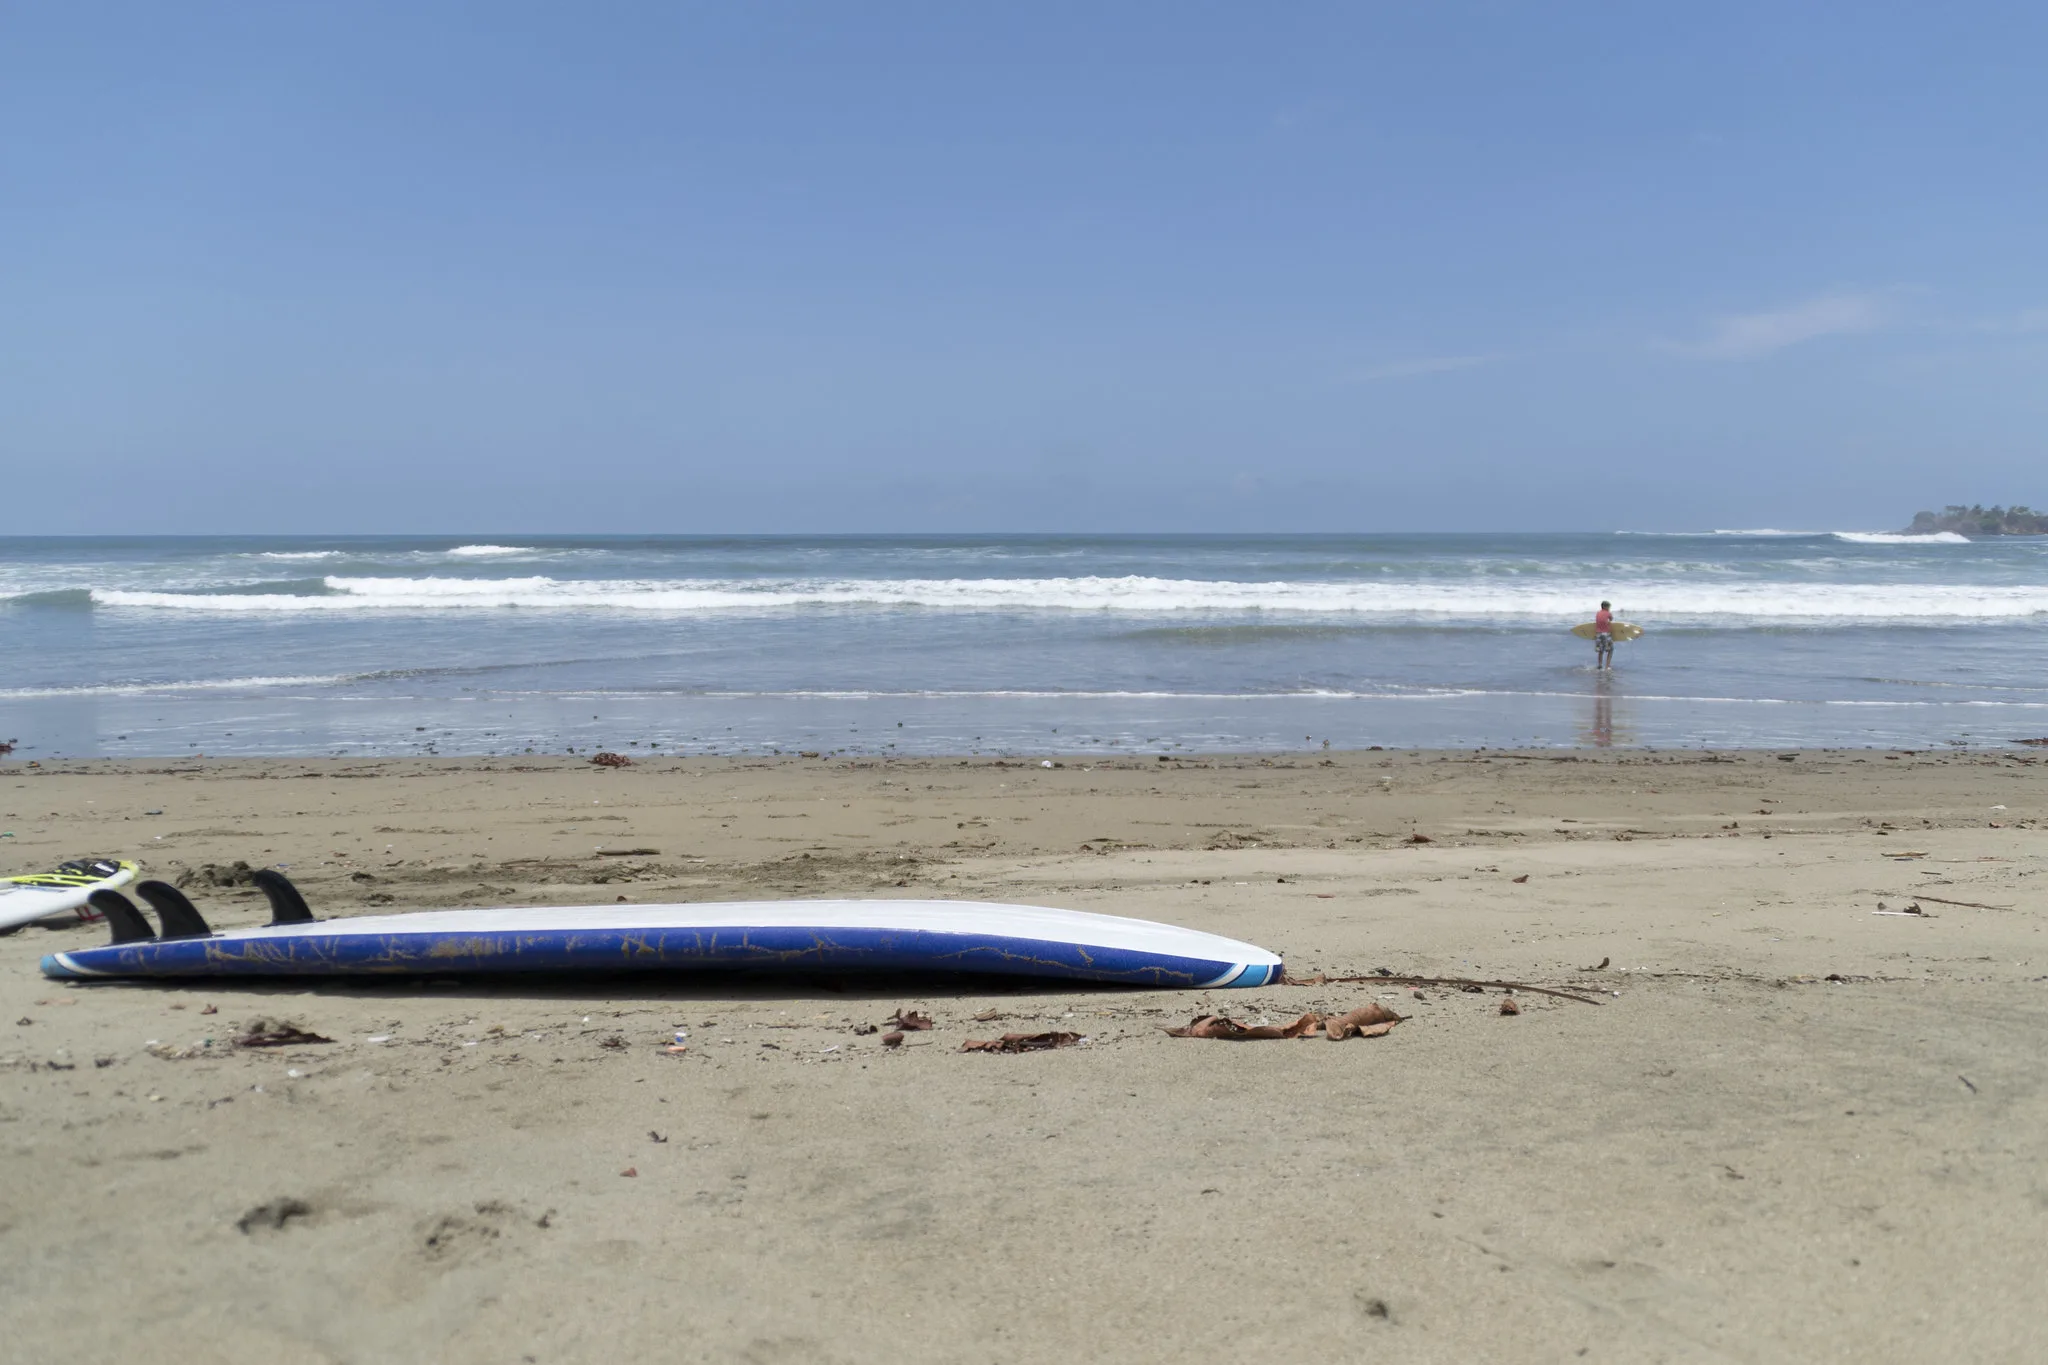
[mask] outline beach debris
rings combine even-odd
[[[990,1022],[1006,1017],[1002,1011],[991,1007],[971,1017],[974,1022]]]
[[[216,1005],[209,1003],[203,1007],[199,1014],[204,1015],[213,1015],[219,1013]]]
[[[620,1176],[626,1178],[637,1178],[638,1174],[637,1167],[629,1166],[619,1172]]]
[[[1881,856],[1898,860],[1910,860],[1928,857],[1927,851],[1881,851]]]
[[[610,767],[619,767],[632,766],[633,760],[626,756],[612,751],[600,751],[588,760],[591,765]]]
[[[1499,1013],[1504,1016],[1515,1016],[1520,1014],[1520,1007],[1512,996],[1503,996],[1499,1006]]]
[[[1599,963],[1591,966],[1581,968],[1582,971],[1599,971],[1604,970],[1611,964],[1611,957],[1604,956]]]
[[[1878,909],[1872,912],[1875,915],[1903,917],[1933,918],[1916,903],[1910,904],[1903,910],[1888,910],[1881,901]]]
[[[930,1031],[934,1026],[934,1021],[928,1016],[912,1010],[899,1009],[895,1016],[886,1021],[886,1026],[900,1031]]]
[[[1411,997],[1420,1002],[1427,1003],[1430,998],[1419,988],[1411,988]]]
[[[1468,986],[1547,995],[1597,1005],[1605,1002],[1570,991],[1516,981],[1395,975],[1390,969],[1379,968],[1374,975],[1333,977],[1320,973],[1302,979],[1285,974],[1277,984],[1289,986],[1311,986],[1364,983],[1415,986],[1439,986],[1463,988]]]
[[[1380,1036],[1390,1031],[1403,1017],[1378,1002],[1372,1002],[1337,1017],[1325,1019],[1325,1034],[1332,1041],[1342,1041],[1353,1036],[1362,1037]]]
[[[658,1144],[664,1144],[669,1141],[668,1136],[656,1130],[649,1130],[648,1135],[651,1140]]]
[[[671,1044],[664,1047],[663,1052],[668,1055],[686,1055],[690,1050],[687,1045],[677,1044]]]
[[[2009,910],[2017,908],[2012,905],[1998,905],[1941,898],[1923,893],[1912,893],[1914,899],[1960,907],[1993,910]]]
[[[886,1048],[898,1048],[903,1044],[905,1037],[904,1033],[897,1031],[893,1031],[881,1036],[880,1043]]]
[[[1166,1029],[1168,1036],[1236,1041],[1309,1038],[1320,1032],[1330,1040],[1339,1041],[1352,1037],[1383,1036],[1405,1017],[1374,1001],[1337,1017],[1310,1011],[1287,1025],[1249,1025],[1226,1016],[1209,1015],[1196,1017],[1185,1027]]]
[[[332,1043],[333,1039],[298,1027],[285,1021],[260,1018],[249,1021],[242,1034],[233,1040],[235,1046],[245,1048],[263,1048]]]
[[[860,1023],[853,1027],[852,1032],[857,1036],[868,1036],[879,1032],[879,1026],[869,1023]]]
[[[1033,1034],[1006,1033],[1000,1039],[986,1040],[970,1040],[962,1044],[961,1051],[1016,1053],[1039,1051],[1075,1045],[1085,1041],[1082,1035],[1072,1032],[1048,1031]]]
[[[162,1060],[185,1060],[210,1054],[211,1040],[203,1040],[188,1046],[182,1046],[151,1039],[145,1046],[145,1052]]]
[[[1958,1073],[1958,1078],[1971,1093],[1975,1094],[1979,1093],[1978,1086],[1965,1075]]]
[[[2036,737],[2014,739],[2009,742],[2027,746],[2048,747],[2048,737]]]
[[[283,1197],[252,1207],[237,1219],[236,1227],[245,1236],[258,1229],[275,1231],[283,1228],[290,1219],[308,1217],[314,1212],[306,1201],[292,1197]]]
[[[622,1034],[613,1034],[599,1041],[598,1047],[609,1050],[623,1050],[630,1046]]]
[[[1529,882],[1529,874],[1524,873],[1511,879],[1514,884],[1523,884]]]
[[[1435,842],[1431,837],[1420,833],[1412,833],[1404,842],[1414,845],[1429,844]]]
[[[659,848],[645,847],[637,847],[621,849],[596,849],[592,856],[599,857],[625,857],[658,856],[660,852]]]
[[[237,860],[231,865],[225,866],[209,863],[195,869],[189,868],[180,873],[173,884],[181,888],[193,885],[227,888],[251,884],[254,870],[246,860]]]

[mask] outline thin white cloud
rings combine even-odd
[[[1883,296],[1866,293],[1841,293],[1811,299],[1776,310],[1719,317],[1702,341],[1672,345],[1671,350],[1707,359],[1740,360],[1766,356],[1787,347],[1825,337],[1868,333],[1883,327],[1890,315]]]
[[[1475,368],[1492,363],[1500,357],[1493,354],[1470,354],[1426,357],[1390,363],[1357,372],[1353,377],[1356,382],[1374,382],[1444,373]]]
[[[2048,330],[2048,308],[2030,308],[2008,316],[1980,321],[1971,326],[1971,330],[2000,334],[2030,334]]]

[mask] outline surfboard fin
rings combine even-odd
[[[315,918],[303,896],[287,877],[273,869],[263,868],[251,872],[251,879],[266,895],[273,910],[272,926],[312,922]]]
[[[103,916],[112,931],[112,944],[116,946],[126,943],[154,940],[157,936],[142,913],[127,897],[110,888],[99,888],[90,893],[88,899],[93,908]]]
[[[138,883],[136,892],[155,909],[162,924],[161,938],[165,941],[209,937],[212,931],[191,901],[175,887],[162,881],[152,880]]]

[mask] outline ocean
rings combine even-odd
[[[1425,746],[1872,747],[1995,746],[2048,733],[2048,538],[1985,539],[1756,530],[1691,534],[669,537],[183,537],[0,538],[0,738],[16,741],[15,761],[61,756],[764,753],[1062,755]],[[1593,670],[1592,646],[1567,634],[1605,599],[1648,633],[1621,647],[1611,676]]]

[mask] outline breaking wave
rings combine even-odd
[[[246,690],[296,686],[332,686],[352,681],[348,675],[262,677],[261,676],[227,679],[121,683],[0,689],[0,698],[21,699],[96,696],[126,696],[201,691]]]
[[[1145,616],[1280,613],[1389,621],[1574,621],[1587,618],[1592,604],[1607,597],[1627,619],[1670,624],[1779,625],[1833,622],[1992,621],[2048,616],[2048,584],[2007,585],[1668,581],[1216,581],[1137,576],[1056,578],[564,581],[552,578],[331,577],[304,591],[165,592],[94,589],[91,600],[102,607],[211,612],[426,612],[506,610],[769,614],[801,609],[878,608],[996,612],[1101,612]]]
[[[1830,534],[1837,539],[1856,544],[1917,545],[1950,544],[1970,544],[1970,540],[1961,534],[1952,532],[1939,532],[1924,534],[1837,531]]]

